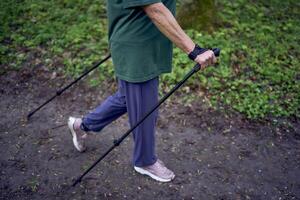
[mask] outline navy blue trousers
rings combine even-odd
[[[81,128],[86,131],[90,131],[99,132],[107,125],[119,117],[127,112],[129,117],[129,123],[131,127],[144,116],[158,101],[158,87],[159,81],[158,77],[148,81],[139,83],[133,83],[122,80],[118,80],[118,90],[114,95],[110,96],[100,105],[83,117],[83,122]],[[155,151],[155,127],[158,114],[157,109],[140,125],[133,131],[134,144],[133,161],[133,165],[140,167],[150,165],[156,162],[157,159]]]

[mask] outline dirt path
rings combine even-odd
[[[176,174],[176,178],[173,182],[165,184],[158,183],[133,171],[130,160],[132,149],[132,139],[128,138],[120,147],[115,150],[85,178],[81,184],[74,188],[68,188],[73,179],[79,175],[112,144],[113,139],[119,137],[127,128],[127,120],[125,116],[106,128],[99,134],[92,136],[88,141],[88,149],[86,153],[78,153],[74,149],[66,126],[54,129],[50,129],[65,123],[68,115],[81,115],[91,109],[113,91],[109,88],[101,89],[89,88],[82,83],[57,99],[35,115],[28,123],[24,119],[29,110],[41,103],[54,93],[56,85],[64,83],[60,77],[46,82],[52,73],[44,70],[38,71],[24,70],[17,72],[10,72],[5,75],[0,76],[0,91],[1,99],[0,128],[1,170],[0,199],[143,199],[286,199],[300,199],[300,129],[299,120],[289,121],[285,126],[283,122],[276,126],[270,122],[250,122],[236,115],[229,116],[223,113],[207,109],[195,104],[193,109],[170,103],[161,109],[157,135],[157,152],[159,156]]]

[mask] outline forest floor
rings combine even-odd
[[[56,89],[69,82],[63,76],[53,73],[42,67],[38,68],[25,67],[18,71],[11,71],[0,76],[0,146],[1,154],[0,199],[118,199],[241,199],[300,199],[300,124],[299,119],[276,119],[256,121],[251,121],[238,114],[226,113],[206,107],[199,102],[194,102],[186,107],[173,100],[181,98],[179,93],[174,94],[169,101],[161,107],[157,131],[157,154],[176,175],[174,181],[167,183],[159,183],[134,171],[131,162],[131,156],[133,144],[132,137],[128,138],[96,167],[75,187],[69,187],[72,182],[103,153],[112,145],[113,141],[128,129],[127,116],[122,117],[104,129],[101,133],[92,135],[87,140],[88,148],[85,153],[80,153],[75,150],[67,126],[55,127],[66,124],[68,116],[79,116],[83,115],[93,108],[114,91],[115,87],[105,83],[101,88],[90,87],[83,81],[72,88],[38,112],[28,122],[25,117],[29,112],[54,94]]]

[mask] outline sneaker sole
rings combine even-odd
[[[73,127],[73,125],[75,122],[75,118],[71,117],[70,117],[68,121],[68,125],[70,132],[72,136],[73,143],[77,151],[78,150],[80,152],[82,152],[86,149],[80,149],[78,144],[77,137],[77,136]]]
[[[155,180],[161,182],[169,182],[175,178],[175,174],[172,178],[168,179],[164,179],[159,177],[152,173],[150,173],[150,172],[139,167],[134,166],[135,171],[136,171],[141,174],[143,175],[147,175],[154,179]]]

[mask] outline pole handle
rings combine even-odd
[[[222,49],[217,48],[213,48],[212,51],[213,51],[215,56],[218,57],[220,56],[221,50]]]
[[[213,52],[215,56],[215,57],[219,57],[220,55],[221,49],[217,48],[214,48],[210,50],[214,51]],[[193,69],[197,72],[201,69],[201,66],[198,62],[194,67]]]

